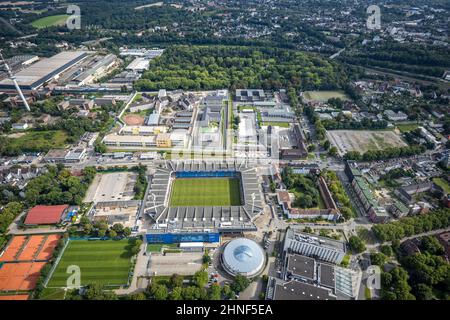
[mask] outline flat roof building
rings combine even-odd
[[[87,57],[87,53],[84,51],[65,51],[67,52],[62,52],[54,56],[40,61],[18,72],[15,76],[20,87],[24,90],[36,90],[46,82],[51,80],[58,76],[61,73]],[[0,81],[0,90],[16,90],[13,83],[9,78]]]
[[[142,72],[148,69],[150,61],[151,60],[139,57],[135,59],[126,67],[126,70],[134,71],[138,72]]]
[[[309,234],[301,232],[292,228],[287,228],[284,243],[284,250],[285,254],[295,253],[324,261],[338,264],[342,262],[346,252],[346,248],[344,242],[330,239],[323,237],[319,237]]]
[[[330,289],[294,280],[287,282],[278,281],[270,277],[266,295],[266,299],[271,300],[336,300],[336,296],[332,292]]]

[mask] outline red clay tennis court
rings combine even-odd
[[[33,290],[40,275],[40,271],[47,262],[37,262],[29,263],[26,262],[22,263],[7,263],[3,264],[0,268],[0,291],[18,291],[16,290],[26,291]]]
[[[31,236],[19,255],[17,259],[19,261],[25,261],[34,260],[34,259],[41,247],[44,241],[45,237],[43,236]]]
[[[49,260],[52,256],[55,249],[58,244],[58,243],[61,238],[61,236],[57,234],[52,234],[47,237],[47,238],[44,244],[36,258],[36,260]]]
[[[57,245],[61,235],[57,234],[51,234],[47,235],[16,236],[11,241],[3,253],[0,257],[0,262],[8,262],[31,261],[35,260],[42,261],[49,260],[52,256],[54,250]]]
[[[3,255],[0,256],[0,262],[9,261],[14,261],[16,260],[16,256],[19,252],[25,243],[26,241],[26,237],[24,236],[15,236],[10,243],[5,251]]]
[[[23,294],[21,295],[0,295],[0,300],[27,300],[29,299],[29,295],[25,295]]]

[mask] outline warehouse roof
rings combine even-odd
[[[87,53],[83,51],[66,51],[46,59],[43,59],[27,68],[26,68],[15,74],[16,79],[20,86],[23,86],[27,89],[35,89],[44,83],[82,59],[87,56]],[[0,80],[0,88],[4,87],[5,88],[13,87],[13,82],[9,79]]]

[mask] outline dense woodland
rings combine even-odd
[[[81,205],[82,201],[89,186],[95,176],[96,172],[95,168],[87,167],[83,170],[83,177],[72,176],[69,170],[65,169],[61,164],[57,166],[48,166],[48,173],[43,174],[30,181],[25,188],[25,203],[30,207],[39,204],[55,205],[62,204],[66,204]]]
[[[188,89],[197,90],[201,89],[236,88],[255,88],[274,89],[291,87],[302,90],[317,89],[332,89],[341,88],[348,80],[344,67],[314,55],[284,49],[231,46],[172,46],[159,58],[153,60],[148,71],[144,74],[143,79],[136,82],[135,87],[139,90],[178,89]]]

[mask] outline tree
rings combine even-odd
[[[313,233],[313,229],[311,227],[307,226],[303,229],[303,232],[312,234]]]
[[[439,241],[439,240],[434,237],[430,236],[426,236],[421,239],[421,248],[425,251],[432,255],[440,255],[444,254],[445,251],[443,246],[442,245]]]
[[[146,298],[145,294],[141,292],[142,293],[138,293],[130,295],[129,298],[131,300],[146,300]]]
[[[171,294],[170,292],[169,299],[172,300],[182,300],[183,298],[183,288],[179,286],[173,288]]]
[[[382,286],[381,295],[382,298],[388,300],[415,300],[415,296],[411,294],[411,288],[408,283],[408,274],[404,268],[397,267],[388,272],[383,272],[381,275],[381,282]]]
[[[207,252],[203,255],[202,260],[204,264],[209,264],[211,262],[211,258]]]
[[[135,240],[131,249],[130,250],[131,254],[134,255],[138,254],[140,250],[140,248],[143,242],[141,241],[143,240]]]
[[[249,279],[242,275],[237,275],[234,280],[234,281],[231,286],[231,289],[236,292],[241,292],[245,290],[248,286],[250,283]]]
[[[86,223],[83,227],[83,231],[85,235],[90,235],[92,232],[93,228],[92,224],[88,223],[87,225]]]
[[[189,287],[185,287],[182,289],[182,293],[183,299],[188,300],[196,300],[200,298],[200,288],[196,286],[187,286]]]
[[[435,296],[434,295],[431,287],[425,284],[421,283],[419,284],[418,284],[414,291],[415,295],[418,300],[431,300],[435,299]]]
[[[203,288],[208,282],[208,272],[206,271],[198,271],[194,274],[193,279],[194,282],[199,288]]]
[[[380,248],[380,250],[385,256],[390,257],[393,255],[393,251],[391,246],[387,245],[381,245]]]
[[[109,237],[113,238],[117,237],[117,232],[111,229],[109,231]]]
[[[337,147],[334,146],[330,147],[330,148],[328,152],[330,156],[336,156],[338,154],[338,150]]]
[[[169,287],[173,289],[173,288],[178,287],[182,287],[183,283],[183,277],[177,274],[173,274],[170,278],[169,283]]]
[[[371,262],[372,264],[377,265],[381,267],[386,263],[386,256],[382,253],[372,253],[370,256]]]
[[[168,296],[168,290],[166,286],[165,285],[154,283],[156,284],[152,284],[150,290],[150,295],[156,300],[166,300]]]
[[[124,229],[124,226],[120,223],[115,223],[112,227],[111,229],[115,231],[115,232],[119,234],[122,233],[123,233]]]
[[[104,237],[106,235],[106,231],[108,230],[103,229],[99,229],[98,232],[98,236],[100,237]]]
[[[357,236],[351,236],[349,239],[349,243],[348,243],[351,250],[357,253],[360,253],[366,250],[366,247],[362,239]]]
[[[123,234],[125,237],[129,237],[131,234],[131,229],[129,227],[125,227],[123,230]]]
[[[220,300],[221,298],[221,287],[217,284],[212,284],[210,288],[209,289],[209,299],[212,300]]]
[[[86,286],[86,289],[83,295],[84,298],[88,300],[115,300],[118,298],[117,297],[114,292],[110,291],[105,291],[104,287],[101,284],[95,283]]]
[[[329,141],[330,140],[325,140],[323,144],[324,149],[327,150],[329,149],[331,145]]]
[[[222,287],[222,295],[227,298],[230,299],[234,299],[235,297],[235,292],[231,289],[229,285],[228,286],[227,284]]]

